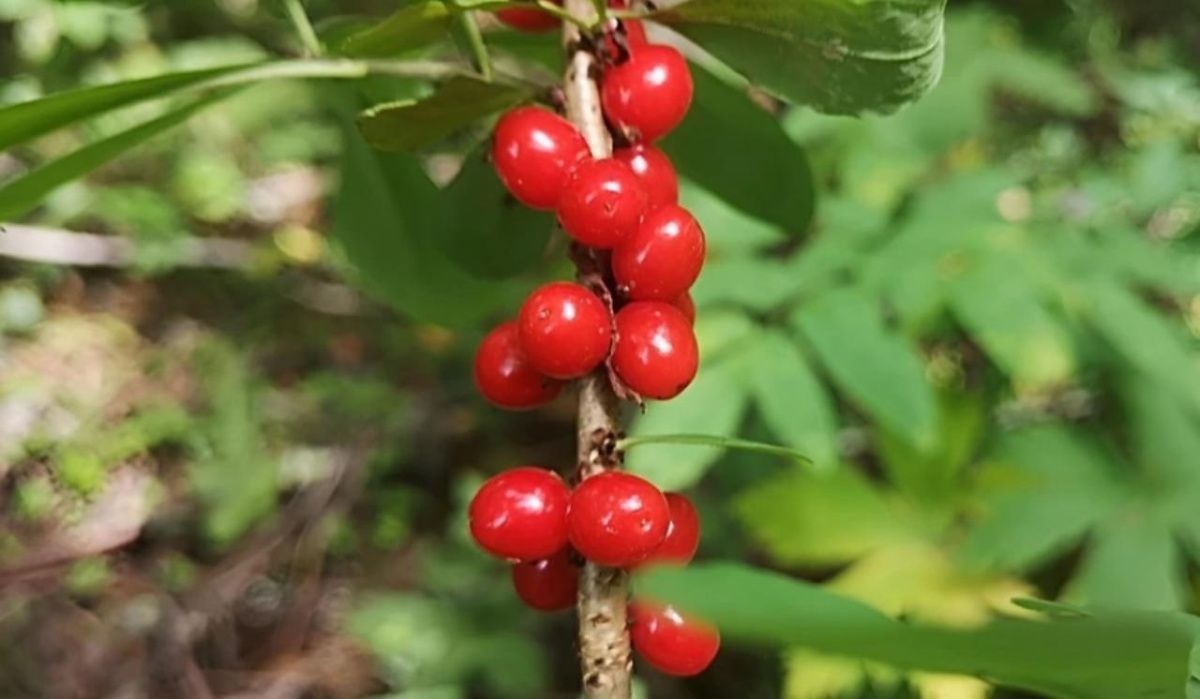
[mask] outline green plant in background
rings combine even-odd
[[[1064,30],[1052,40],[981,4],[949,13],[943,61],[941,3],[689,1],[656,17],[711,52],[696,68],[696,102],[686,122],[661,144],[680,169],[683,202],[709,231],[710,260],[695,290],[703,365],[695,384],[676,401],[654,405],[633,424],[632,438],[694,433],[777,442],[811,458],[809,465],[706,446],[649,443],[630,451],[629,467],[665,489],[697,488],[707,522],[704,550],[824,581],[819,587],[731,564],[663,574],[637,584],[703,612],[732,637],[782,650],[782,693],[789,697],[873,696],[909,684],[930,696],[983,697],[993,682],[1056,696],[1183,695],[1196,632],[1194,566],[1200,556],[1200,309],[1200,79],[1170,43],[1147,41],[1132,53],[1116,34],[1121,15],[1095,2],[1050,16]],[[1,89],[0,219],[99,229],[131,244],[131,264],[153,278],[195,263],[198,241],[251,224],[276,235],[250,243],[235,266],[251,278],[284,277],[309,264],[331,264],[407,317],[470,335],[537,280],[562,271],[545,261],[552,219],[513,206],[479,154],[490,115],[545,92],[557,80],[547,46],[487,31],[483,57],[459,23],[460,11],[514,6],[515,2],[406,2],[392,15],[320,21],[310,35],[298,2],[264,20],[229,9],[222,18],[256,38],[298,19],[304,59],[277,59],[279,42],[194,40],[162,47],[147,43],[155,15],[112,3],[0,2],[27,72]],[[97,493],[111,467],[141,453],[183,443],[190,490],[202,504],[205,537],[219,549],[269,519],[309,447],[284,445],[281,424],[298,433],[320,421],[403,425],[427,409],[419,390],[382,388],[378,377],[319,376],[288,395],[305,407],[280,414],[241,350],[217,340],[194,355],[205,388],[200,405],[149,404],[77,431],[27,435],[27,452],[48,455],[56,486]],[[439,506],[417,486],[384,484],[387,460],[422,463],[418,435],[404,434],[401,446],[377,455],[370,540],[384,547],[417,550],[413,590],[365,595],[346,626],[381,658],[383,677],[401,696],[529,695],[548,691],[551,660],[460,530],[445,540],[423,538],[420,522]],[[272,204],[269,178],[287,175],[330,194],[332,253],[294,254],[281,227],[296,218]],[[53,337],[23,293],[39,286],[20,282],[0,294],[6,342]],[[21,482],[13,506],[32,521],[54,513],[58,496],[43,473]],[[77,593],[94,596],[114,572],[90,557],[71,570]],[[461,387],[462,364],[451,349],[448,365],[420,368]],[[892,108],[922,98],[892,116],[820,116]],[[59,65],[78,54],[90,56],[87,71]],[[6,374],[2,391],[37,391]],[[465,475],[452,483],[460,501],[473,482]],[[324,218],[311,215],[299,230],[324,229]],[[484,466],[514,457],[498,446]],[[1029,595],[1069,604],[1012,603]],[[516,422],[475,428],[506,434]],[[314,17],[342,9],[313,2]],[[416,354],[438,356],[427,336]]]

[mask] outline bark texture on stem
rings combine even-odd
[[[631,692],[632,657],[627,621],[628,575],[622,570],[601,567],[588,562],[582,571],[577,606],[579,622],[579,643],[584,696],[590,699],[629,699]],[[605,369],[601,368],[579,382],[578,435],[578,460],[580,477],[585,478],[620,465],[613,444],[618,431],[619,401],[612,388]],[[574,24],[564,22],[564,42],[567,52],[567,65],[564,86],[568,118],[581,130],[594,157],[603,158],[612,155],[612,141],[604,122],[596,79],[599,73],[594,56],[585,48],[587,39]],[[596,18],[593,0],[565,0],[565,10],[581,18]],[[607,270],[601,269],[601,276],[607,276]]]

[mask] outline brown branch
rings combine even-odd
[[[627,626],[628,575],[622,570],[601,567],[588,562],[581,573],[578,601],[579,641],[584,696],[590,699],[628,699],[631,695],[631,649]],[[584,478],[621,465],[609,445],[619,430],[619,403],[605,370],[601,368],[579,382],[578,435],[579,476]],[[599,69],[595,57],[584,47],[591,37],[583,37],[575,25],[564,22],[564,41],[568,55],[564,88],[568,118],[582,131],[594,158],[611,156],[612,141],[603,118],[596,79]],[[565,10],[584,19],[595,19],[595,8],[591,0],[565,0]],[[581,276],[604,278],[607,274],[606,261],[592,260],[587,269],[580,268]]]

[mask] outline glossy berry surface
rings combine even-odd
[[[689,66],[681,53],[670,46],[652,44],[635,48],[627,61],[614,67],[605,75],[601,90],[602,109],[608,119],[640,140],[654,141],[667,134],[683,120],[691,104],[694,88]]]
[[[609,354],[612,338],[612,321],[610,311],[600,298],[581,285],[567,282],[553,282],[537,289],[526,299],[520,311],[518,322],[519,340],[525,356],[536,370],[552,378],[569,379],[585,375],[601,364]]]
[[[486,336],[480,345],[475,357],[474,374],[477,387],[486,399],[497,406],[514,410],[531,409],[548,403],[560,393],[563,382],[544,376],[533,368],[526,359],[520,347],[516,322],[510,321],[499,326]]]
[[[696,318],[696,307],[690,292],[686,292],[675,299],[672,304],[681,311],[691,324],[694,325]]]
[[[615,320],[617,339],[611,361],[612,367],[623,383],[643,397],[664,400],[675,397],[689,385],[696,375],[699,361],[698,347],[691,325],[681,311],[671,304],[662,302],[633,302],[618,311]]]
[[[669,507],[671,519],[666,537],[660,546],[647,561],[648,564],[686,565],[692,560],[699,545],[700,533],[700,520],[694,506],[687,497],[679,493],[667,493],[665,496]]]
[[[528,106],[517,108],[507,113],[498,121],[493,135],[492,158],[499,177],[513,196],[525,205],[535,209],[552,210],[557,207],[567,178],[578,164],[590,158],[590,152],[583,137],[575,126],[561,116],[541,108]]]
[[[503,472],[485,482],[470,503],[468,515],[470,531],[481,548],[494,555],[505,559],[527,561],[549,557],[563,549],[567,542],[567,514],[571,493],[560,477],[552,471],[525,465]]]
[[[568,537],[573,547],[588,560],[609,567],[628,567],[643,561],[661,545],[666,536],[670,522],[670,511],[665,496],[650,482],[628,473],[608,471],[586,479],[572,492],[568,520]]]
[[[561,27],[560,21],[552,15],[537,9],[512,8],[497,10],[495,14],[496,18],[506,25],[518,30],[526,32],[538,33],[551,31]]]
[[[706,244],[704,233],[695,218],[681,206],[670,205],[658,209],[647,215],[634,233],[614,250],[612,261],[613,273],[619,288],[629,299],[672,301],[688,291],[699,276],[704,263]]]
[[[669,158],[659,149],[650,144],[637,144],[633,146],[616,150],[613,157],[627,164],[642,182],[646,192],[648,211],[653,211],[667,205],[672,205],[678,203],[679,189],[677,173]]]
[[[517,591],[517,596],[528,606],[543,612],[558,612],[575,606],[575,595],[579,588],[579,569],[573,564],[567,550],[563,549],[549,558],[514,565],[512,569],[513,589]]]
[[[714,627],[699,620],[686,617],[670,606],[662,606],[636,601],[630,608],[632,623],[630,632],[633,647],[649,664],[665,674],[684,677],[696,675],[704,671],[714,660],[720,647],[720,634]]]
[[[615,159],[585,161],[577,166],[566,183],[557,211],[560,225],[576,241],[587,246],[602,249],[612,248],[633,234],[637,229],[647,209],[647,195],[644,183],[626,163]]]

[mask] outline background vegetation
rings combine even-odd
[[[537,414],[507,415],[486,406],[470,384],[475,343],[535,280],[566,274],[549,220],[509,206],[477,150],[484,128],[424,148],[420,159],[373,152],[350,120],[362,105],[429,94],[427,83],[371,78],[356,85],[271,79],[217,103],[138,104],[0,153],[0,183],[151,119],[181,125],[27,207],[28,193],[0,188],[0,255],[0,696],[393,696],[410,698],[574,696],[573,618],[541,617],[519,608],[500,565],[472,548],[462,507],[484,475],[517,463],[562,464],[573,455],[570,397]],[[1166,1],[958,2],[948,11],[945,76],[926,98],[893,116],[833,117],[782,104],[697,68],[697,108],[666,146],[685,176],[683,199],[706,226],[712,255],[697,288],[702,374],[688,393],[635,419],[633,433],[712,433],[784,443],[812,456],[812,466],[697,447],[644,446],[629,463],[665,489],[690,488],[705,522],[700,559],[740,560],[808,581],[908,621],[969,630],[997,615],[1033,615],[1013,598],[1057,599],[1056,615],[1084,607],[1197,612],[1200,532],[1200,9]],[[302,53],[284,8],[255,0],[134,4],[0,0],[0,106],[84,85]],[[686,683],[643,672],[642,688],[654,697],[981,697],[990,691],[979,678],[897,670],[839,653],[889,660],[885,653],[834,645],[820,635],[822,598],[801,599],[815,635],[780,633],[794,648],[728,642],[712,671]],[[307,2],[324,38],[344,35],[359,17],[385,18],[392,2]],[[488,32],[499,62],[510,52],[555,65],[555,40]],[[701,567],[708,597],[754,596],[760,581]],[[444,41],[419,55],[457,55],[456,44]]]

